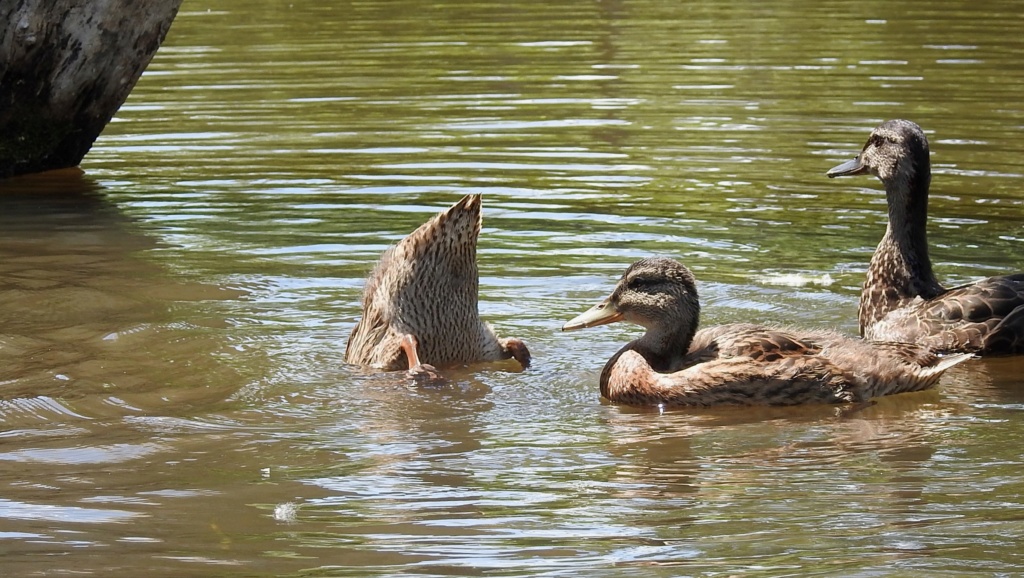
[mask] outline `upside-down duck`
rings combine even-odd
[[[478,309],[478,269],[476,259],[477,242],[482,223],[481,194],[470,194],[435,216],[385,252],[369,276],[363,294],[363,315],[352,331],[345,354],[348,363],[373,367],[389,371],[406,370],[417,379],[437,380],[444,379],[437,370],[461,365],[515,358],[525,369],[530,363],[530,353],[522,341],[515,338],[499,338],[491,327],[480,319]]]
[[[1024,274],[997,276],[947,290],[936,280],[929,257],[926,232],[928,194],[931,176],[928,140],[916,123],[905,120],[889,120],[875,128],[858,156],[829,170],[827,176],[834,177],[869,173],[877,177],[885,187],[888,206],[888,227],[871,260],[860,297],[859,322],[861,335],[867,339],[915,342],[943,352],[971,352],[981,354],[1024,354]]]
[[[646,327],[646,334],[623,347],[605,364],[600,377],[601,395],[612,402],[642,406],[783,405],[861,402],[877,396],[927,389],[934,385],[945,370],[972,357],[969,353],[940,357],[926,347],[914,344],[864,341],[823,330],[799,330],[745,323],[723,325],[698,331],[700,307],[693,274],[679,262],[666,258],[647,258],[633,263],[623,274],[609,297],[564,325],[563,332],[625,320]]]

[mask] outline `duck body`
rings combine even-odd
[[[879,396],[931,388],[946,369],[972,357],[968,354],[940,357],[923,345],[905,343],[873,342],[847,338],[833,331],[796,329],[745,323],[723,325],[698,331],[699,305],[692,273],[672,259],[659,258],[638,260],[626,272],[608,298],[563,326],[565,331],[625,320],[647,327],[646,335],[627,344],[607,362],[600,377],[601,394],[610,401],[632,405],[706,406],[717,405],[793,405],[811,403],[843,403],[863,401]]]
[[[879,178],[886,188],[889,221],[886,231],[872,257],[861,293],[858,314],[861,335],[870,340],[918,342],[940,352],[969,352],[981,354],[1024,354],[1024,274],[993,277],[951,289],[943,288],[934,275],[928,252],[926,230],[928,192],[931,178],[927,137],[917,124],[904,120],[892,120],[878,125],[857,157],[830,170],[826,175],[833,177],[871,173]]]
[[[989,355],[1010,355],[1024,353],[1024,273],[990,278],[946,290],[931,298],[919,296],[891,301],[878,288],[866,286],[862,294],[861,309],[867,311],[867,318],[872,320],[871,313],[881,316],[863,325],[863,334],[866,339],[915,342],[940,352],[970,352]]]
[[[513,338],[500,339],[490,326],[480,319],[478,311],[478,274],[475,249],[482,222],[480,194],[466,196],[451,207],[435,216],[385,252],[369,276],[363,294],[363,315],[352,331],[345,353],[347,362],[391,371],[408,369],[415,372],[425,368],[429,374],[436,369],[515,357],[524,368],[530,364],[530,354],[523,341]]]

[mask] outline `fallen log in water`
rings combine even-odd
[[[181,0],[3,0],[0,4],[0,178],[78,165],[102,130],[123,103],[162,42],[179,8]]]

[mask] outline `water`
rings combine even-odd
[[[0,547],[5,575],[191,576],[548,575],[895,575],[1017,572],[1024,533],[1024,392],[1022,359],[979,360],[949,371],[936,391],[894,396],[855,413],[829,407],[656,412],[602,404],[595,383],[603,362],[638,330],[624,325],[562,335],[560,325],[604,296],[629,261],[654,254],[678,257],[696,271],[708,324],[755,320],[855,330],[857,290],[885,222],[884,197],[871,177],[828,181],[823,172],[858,151],[872,127],[885,118],[911,118],[930,132],[935,173],[929,232],[936,272],[948,284],[1024,269],[1024,156],[1020,19],[1016,4],[900,6],[879,2],[784,3],[524,2],[514,4],[381,2],[352,3],[231,0],[219,3],[186,2],[157,58],[83,163],[84,173],[0,182]],[[523,374],[504,365],[454,372],[451,387],[424,388],[343,365],[344,343],[358,316],[362,281],[380,252],[436,212],[469,191],[484,192],[484,229],[480,243],[481,313],[504,335],[525,339],[537,363]]]

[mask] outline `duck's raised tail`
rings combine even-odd
[[[933,365],[927,367],[923,367],[916,372],[921,378],[936,378],[950,368],[958,364],[975,357],[975,355],[970,353],[959,353],[946,355],[942,357]]]

